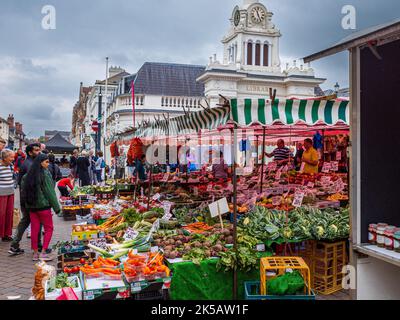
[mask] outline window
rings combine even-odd
[[[261,62],[261,45],[260,43],[256,43],[255,50],[255,65],[259,66],[261,65],[260,60]]]
[[[253,53],[253,43],[251,42],[250,41],[247,45],[247,65],[252,65],[253,63],[252,59]]]
[[[264,51],[263,62],[263,66],[268,66],[269,54],[269,46],[268,44],[264,44]]]
[[[161,106],[164,106],[164,97],[162,97],[161,102]]]

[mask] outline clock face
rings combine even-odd
[[[262,22],[265,19],[266,15],[265,10],[261,7],[255,6],[251,11],[251,18],[253,22],[258,23]]]
[[[238,26],[240,21],[241,15],[240,16],[240,11],[238,10],[236,10],[234,16],[234,22],[235,26]]]

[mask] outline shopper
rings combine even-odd
[[[17,227],[16,232],[13,238],[10,249],[8,251],[10,255],[18,255],[24,253],[24,250],[20,248],[19,244],[26,229],[30,226],[30,218],[29,211],[25,207],[23,202],[21,202],[20,205],[22,217]],[[26,147],[26,152],[27,156],[19,172],[18,177],[18,184],[20,187],[20,199],[22,196],[21,183],[22,179],[27,173],[31,166],[34,160],[40,153],[40,144],[36,143],[35,144],[31,144]],[[40,247],[40,234],[39,232],[38,241]]]
[[[103,152],[99,151],[97,154],[97,160],[95,166],[96,172],[97,182],[100,183],[104,180],[102,178],[103,174],[103,168],[104,170],[106,165],[103,156]]]
[[[283,165],[288,164],[292,156],[290,149],[285,146],[285,142],[282,138],[277,141],[277,148],[272,151],[274,152],[270,153],[265,153],[265,155],[269,158],[274,158],[273,160],[279,164],[279,165]]]
[[[114,159],[116,159],[115,164],[116,170],[115,175],[115,179],[122,179],[125,175],[126,156],[122,147],[119,150],[119,156]]]
[[[303,144],[299,142],[296,146],[296,153],[294,159],[295,170],[298,171],[300,170],[301,166],[303,153],[304,151]]]
[[[74,187],[74,179],[72,175],[69,176],[69,177],[59,180],[58,184],[57,185],[58,189],[60,192],[61,196],[65,197],[69,197],[70,196],[70,192],[68,189],[68,188],[72,191]]]
[[[141,158],[136,160],[136,173],[138,176],[140,181],[143,181],[147,180],[147,176],[145,168],[146,158],[145,154],[144,154],[140,157]]]
[[[31,244],[33,252],[33,261],[36,261],[40,259],[44,261],[50,261],[53,259],[46,251],[48,248],[52,237],[53,231],[52,208],[58,215],[61,211],[61,209],[57,199],[52,178],[48,170],[49,162],[48,156],[44,154],[40,154],[35,159],[28,173],[22,178],[22,196],[21,200],[29,210],[30,214],[32,234],[31,240]],[[40,224],[44,225],[44,233],[43,248],[39,256],[38,237],[40,230]]]
[[[55,162],[55,158],[54,154],[50,154],[48,155],[49,159],[49,165],[48,169],[50,173],[53,180],[54,184],[61,179],[62,179],[62,175],[61,171],[59,167]]]
[[[20,170],[26,157],[21,148],[20,147],[14,157],[14,172],[18,173]]]
[[[94,152],[95,151],[91,150],[89,152],[89,161],[90,165],[89,168],[89,172],[90,180],[92,185],[96,185],[97,184],[96,167],[96,162],[97,158],[94,154]]]
[[[82,151],[81,156],[77,159],[76,174],[80,181],[80,185],[83,186],[87,186],[91,185],[89,170],[90,166],[89,155],[87,151]]]
[[[305,173],[315,174],[318,173],[319,155],[318,151],[313,147],[313,140],[309,139],[305,139],[307,140],[304,140],[304,145],[305,151],[303,152],[302,159],[302,171]]]
[[[0,136],[0,152],[4,149],[6,145],[6,141],[2,138]]]
[[[73,152],[72,156],[70,158],[70,165],[71,173],[74,177],[75,179],[77,176],[77,172],[76,174],[77,168],[77,161],[79,153],[77,149],[76,148]]]
[[[3,242],[8,242],[12,241],[13,214],[14,208],[14,188],[13,173],[11,167],[12,162],[14,159],[14,152],[10,150],[3,149],[0,154],[0,236]]]
[[[224,155],[222,151],[221,151],[219,155],[219,159],[215,159],[217,160],[217,163],[214,163],[212,166],[212,173],[214,178],[217,179],[222,179],[227,180],[228,176],[228,167],[225,162],[224,159]]]

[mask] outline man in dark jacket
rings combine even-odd
[[[89,170],[90,165],[89,156],[88,152],[84,151],[82,151],[81,155],[77,160],[76,173],[80,181],[80,186],[87,186],[91,185]]]
[[[24,249],[20,249],[19,244],[25,231],[29,227],[30,223],[30,216],[29,211],[24,207],[21,202],[21,209],[22,217],[17,227],[16,232],[13,238],[9,252],[10,255],[18,255],[24,253]],[[32,164],[34,159],[40,154],[41,150],[41,145],[38,143],[34,144],[31,144],[26,147],[26,151],[27,157],[20,169],[18,177],[18,184],[20,188],[20,199],[21,197],[21,182],[23,177],[29,170]],[[39,244],[40,242],[40,233],[39,235]]]

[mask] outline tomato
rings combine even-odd
[[[71,273],[78,273],[80,269],[78,266],[74,266],[76,267],[73,267],[71,271],[73,272]]]
[[[70,273],[70,269],[66,267],[65,266],[63,270],[64,272],[65,273],[69,274]]]
[[[85,264],[86,262],[87,261],[83,258],[81,258],[80,261],[81,264]]]

